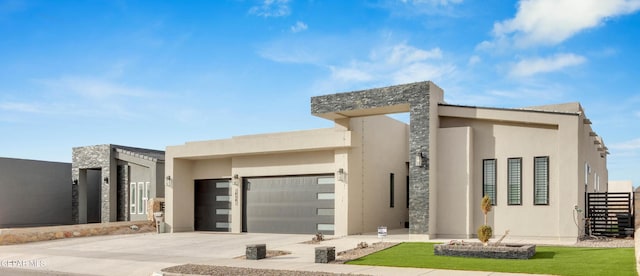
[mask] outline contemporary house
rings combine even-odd
[[[386,226],[390,229],[408,227],[410,234],[420,238],[470,238],[484,221],[478,206],[483,196],[488,195],[495,205],[489,221],[497,235],[509,229],[511,237],[534,238],[575,239],[584,228],[578,209],[584,209],[586,191],[607,191],[606,148],[603,141],[591,128],[591,123],[578,103],[511,109],[453,105],[444,102],[442,90],[430,81],[315,97],[311,99],[311,114],[334,121],[334,128],[233,137],[229,139],[193,142],[167,147],[165,186],[167,227],[172,232],[201,230],[226,232],[313,233],[319,232],[341,236],[375,231],[378,226]],[[409,111],[409,125],[384,115]]]
[[[0,228],[27,227],[71,224],[71,164],[67,163],[7,158],[0,158]]]
[[[88,223],[124,221],[147,220],[147,203],[151,198],[164,198],[164,152],[155,150],[130,147],[109,144],[73,148],[72,155],[71,181],[72,185],[72,223]]]

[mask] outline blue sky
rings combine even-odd
[[[332,122],[310,115],[309,99],[313,96],[431,79],[444,89],[446,102],[455,104],[502,107],[519,107],[579,101],[611,152],[609,159],[610,180],[629,179],[640,185],[640,65],[640,0],[530,0],[526,1],[414,0],[321,1],[317,0],[205,1],[59,1],[0,0],[0,156],[19,158],[71,162],[71,147],[108,143],[160,149],[188,141],[226,138],[237,135],[330,127]]]

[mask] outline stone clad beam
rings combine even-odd
[[[411,165],[409,170],[410,186],[409,212],[410,234],[429,234],[429,166],[428,158],[430,150],[429,132],[430,122],[430,105],[438,102],[431,103],[432,93],[437,91],[441,96],[442,90],[430,81],[421,82],[343,93],[311,97],[311,113],[316,116],[332,120],[347,118],[406,112],[410,112],[410,155],[408,159]],[[422,153],[426,157],[421,168],[416,165],[415,156]]]

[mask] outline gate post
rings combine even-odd
[[[637,188],[636,188],[633,194],[633,202],[634,208],[633,212],[634,224],[634,229],[636,229],[640,228],[640,219],[637,218],[637,214],[639,214],[640,212],[640,204],[636,199],[640,198],[640,187],[639,187]]]

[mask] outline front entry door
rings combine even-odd
[[[231,206],[230,199],[230,182],[227,178],[222,180],[195,180],[194,187],[195,194],[194,199],[195,210],[194,211],[194,229],[197,231],[211,231],[230,232],[230,210]]]

